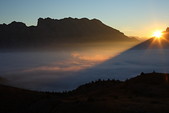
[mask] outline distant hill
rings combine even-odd
[[[55,46],[67,44],[81,43],[106,42],[115,42],[120,41],[125,42],[125,41],[129,42],[134,41],[139,41],[133,38],[130,38],[126,36],[121,32],[104,24],[99,20],[95,19],[90,20],[86,18],[79,19],[75,18],[66,18],[58,20],[56,19],[47,18],[43,19],[44,18],[39,18],[38,21],[37,26],[27,26],[23,23],[21,22],[17,22],[13,21],[13,22],[7,25],[5,24],[0,24],[0,48],[21,47],[27,47],[48,46]]]
[[[32,91],[1,85],[0,86],[0,112],[5,113],[38,113],[36,112],[45,113],[85,113],[104,113],[102,112],[111,113],[151,113],[169,113],[169,84],[168,80],[169,74],[152,72],[154,73],[142,73],[136,77],[125,81],[124,82],[116,80],[106,80],[108,81],[101,80],[95,81],[81,86],[73,91],[61,93],[49,93]]]

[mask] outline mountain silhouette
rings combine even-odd
[[[44,18],[39,18],[38,21],[37,26],[26,26],[24,23],[20,22],[15,22],[15,21],[7,25],[5,24],[0,24],[0,47],[3,48],[9,48],[14,47],[12,48],[19,47],[30,47],[49,46],[47,47],[54,46],[76,43],[106,42],[110,42],[125,41],[129,42],[132,41],[139,41],[133,38],[130,38],[126,36],[121,32],[104,24],[99,20],[95,19],[90,20],[86,18],[79,19],[75,18],[66,18],[58,20],[56,19],[47,18],[43,19]]]
[[[168,109],[169,101],[168,102],[169,94],[169,84],[168,79],[169,75],[166,73],[155,73],[157,72],[149,73],[142,73],[133,78],[129,79],[125,81],[111,80],[99,80],[88,83],[78,87],[77,89],[72,91],[60,93],[50,92],[39,92],[21,89],[2,85],[0,85],[0,112],[5,113],[38,113],[36,112],[45,113],[69,113],[67,112],[76,113],[104,113],[102,112],[111,113],[127,113],[125,112],[134,113],[161,113],[161,112],[165,113],[169,113],[169,107]]]

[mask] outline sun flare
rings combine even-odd
[[[152,36],[156,38],[161,38],[162,36],[162,32],[160,31],[155,31]]]

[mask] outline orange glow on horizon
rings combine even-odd
[[[110,58],[110,57],[111,56],[98,54],[94,55],[88,55],[82,54],[75,52],[71,54],[73,55],[72,56],[75,58],[77,58],[81,60],[90,61],[96,61],[94,62],[98,61],[96,62],[102,62]]]
[[[169,43],[168,37],[167,39],[165,35],[167,34],[164,32],[159,31],[157,32],[153,32],[158,34],[156,35],[158,36],[154,36],[152,41],[149,47],[151,48],[151,47],[156,45],[157,46],[162,49],[163,48],[163,44],[165,44],[165,42]]]
[[[152,36],[159,39],[161,38],[163,34],[162,31],[158,31],[160,30],[156,31],[155,31]]]

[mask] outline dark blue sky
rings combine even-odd
[[[169,14],[168,16],[169,10],[169,0],[0,0],[0,23],[7,23],[7,24],[15,20],[16,21],[20,21],[25,23],[29,26],[30,25],[36,25],[38,17],[42,17],[44,18],[49,17],[57,19],[68,17],[81,18],[86,17],[90,19],[95,18],[99,19],[104,23],[125,33],[126,35],[133,36],[149,37],[153,31],[158,30],[164,30],[168,25],[169,27]]]

